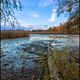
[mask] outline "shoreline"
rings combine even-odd
[[[72,34],[68,33],[59,33],[47,32],[33,32],[21,30],[2,30],[0,34],[0,40],[9,39],[21,38],[25,37],[29,37],[31,33],[32,34],[38,34],[43,35],[44,33],[44,35],[48,34],[59,35],[80,35],[77,33],[70,33]]]

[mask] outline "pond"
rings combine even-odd
[[[30,37],[19,38],[13,39],[9,39],[1,40],[1,74],[2,80],[27,80],[25,79],[30,80],[32,80],[33,75],[37,76],[39,80],[39,78],[43,75],[43,71],[46,71],[48,70],[48,67],[47,70],[45,69],[47,68],[42,69],[44,68],[39,68],[39,64],[40,64],[38,61],[43,58],[44,58],[44,56],[48,55],[49,51],[47,50],[50,49],[54,51],[54,48],[57,48],[62,49],[66,47],[69,48],[74,47],[74,49],[78,49],[79,47],[79,36],[77,35],[62,35],[46,34],[30,34]],[[47,61],[42,60],[44,61],[42,63]],[[46,62],[46,67],[47,67],[47,63]],[[36,80],[37,80],[37,79],[33,79]]]
[[[39,56],[35,53],[39,53],[40,51],[40,49],[45,53],[47,50],[46,46],[49,42],[51,42],[51,46],[54,48],[58,48],[69,47],[77,47],[78,49],[79,45],[79,36],[77,35],[61,35],[45,34],[31,34],[30,37],[19,38],[13,39],[9,39],[1,40],[1,62],[2,60],[1,65],[4,66],[6,64],[7,65],[6,68],[10,68],[11,66],[11,64],[15,63],[14,64],[17,69],[17,67],[21,67],[23,66],[22,63],[23,65],[23,60],[27,62],[25,62],[25,65],[29,68],[33,68],[34,64],[33,59],[32,61],[31,57],[35,59],[36,58]],[[41,49],[39,45],[45,46],[45,48],[43,46]],[[45,42],[47,44],[45,45],[44,44]],[[25,58],[26,58],[26,59],[27,60],[24,60]],[[28,58],[29,58],[31,59],[27,59]],[[42,49],[43,47],[44,49]],[[12,63],[11,62],[12,60]]]

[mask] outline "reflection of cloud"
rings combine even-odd
[[[53,0],[41,0],[41,1],[39,5],[41,7],[45,7],[53,3]]]
[[[52,13],[50,19],[48,21],[50,22],[54,22],[56,19],[56,10],[54,9],[53,8]]]
[[[40,15],[36,13],[33,13],[32,16],[34,18],[39,18]]]

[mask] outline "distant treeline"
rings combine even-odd
[[[80,31],[78,18],[73,18],[73,19],[66,21],[68,22],[63,23],[58,26],[49,27],[47,30],[32,30],[31,34],[32,33],[38,33],[36,34],[41,33],[39,34],[43,33],[41,34],[45,33],[49,33],[60,34],[79,34],[79,29]]]
[[[5,30],[3,31],[1,31],[0,35],[0,39],[6,39],[17,38],[24,37],[28,37],[29,36],[29,32],[22,30],[7,30],[9,31]]]

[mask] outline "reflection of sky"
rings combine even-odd
[[[55,40],[53,41],[53,45],[60,45],[60,44],[65,44],[65,45],[63,45],[64,47],[65,45],[71,46],[71,45],[78,45],[79,42],[79,39],[77,37],[75,38],[73,37],[72,38],[69,38],[69,37],[68,38],[58,38],[58,39],[50,38],[48,37],[49,35],[36,35],[34,34],[30,36],[30,38],[18,38],[18,39],[9,39],[9,40],[3,40],[1,41],[1,48],[2,48],[2,51],[4,49],[5,52],[6,50],[10,52],[12,52],[13,51],[15,53],[17,48],[18,49],[18,48],[22,48],[22,46],[20,46],[21,44],[29,44],[30,42],[33,42],[33,41],[40,41],[40,40]],[[67,35],[65,35],[67,37]],[[51,36],[51,35],[50,35]],[[63,35],[62,35],[63,36]]]
[[[60,35],[64,37],[65,36],[65,38],[59,38],[57,39],[49,38],[49,36],[56,36],[54,35],[38,35],[32,34],[34,35],[30,35],[30,38],[25,38],[11,39],[7,40],[9,39],[5,40],[2,40],[1,43],[1,49],[2,55],[6,56],[1,58],[3,59],[2,60],[3,62],[11,59],[15,62],[15,66],[19,65],[20,67],[22,63],[22,61],[20,61],[24,58],[21,59],[21,56],[26,57],[31,57],[29,56],[33,57],[37,57],[37,55],[33,55],[28,53],[29,52],[23,52],[21,49],[26,46],[20,45],[22,44],[28,44],[29,46],[29,43],[36,41],[46,41],[53,40],[52,44],[53,46],[58,48],[68,46],[79,46],[79,39],[80,38],[76,37],[76,34],[74,38],[74,35],[73,37],[65,35],[64,35]],[[30,60],[26,60],[26,65],[27,65],[30,67],[31,64],[32,65],[33,65],[32,60],[28,61]],[[30,65],[29,65],[28,64],[30,64]]]
[[[35,41],[44,40],[54,40],[52,44],[53,46],[58,47],[72,46],[78,46],[79,44],[79,39],[75,34],[75,39],[74,36],[73,37],[69,35],[64,35],[66,36],[62,35],[58,35],[59,36],[63,36],[63,38],[50,38],[49,39],[49,35],[39,35],[32,36],[35,34],[31,35],[30,41],[31,40]],[[50,36],[54,36],[53,35],[51,35]],[[56,36],[55,34],[54,37],[55,36]]]

